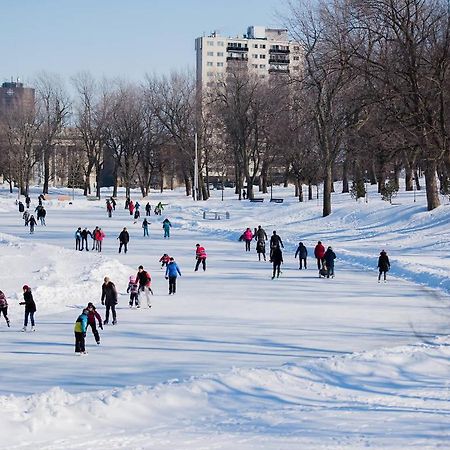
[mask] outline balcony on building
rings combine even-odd
[[[227,45],[227,52],[248,52],[248,46],[246,45],[244,46],[232,43]]]
[[[285,65],[290,64],[290,59],[285,57],[283,58],[278,57],[270,56],[269,61],[270,64],[280,64]]]
[[[228,61],[226,62],[231,62],[235,61],[240,62],[238,61],[243,61],[247,62],[248,60],[248,56],[244,54],[234,53],[229,54],[226,59]]]
[[[289,68],[286,66],[271,66],[268,71],[270,75],[271,74],[273,73],[280,74],[289,74],[290,72]]]
[[[286,55],[290,54],[290,50],[289,47],[285,46],[280,46],[276,45],[270,47],[269,52],[271,54],[282,54]]]

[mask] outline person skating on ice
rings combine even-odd
[[[147,304],[150,309],[151,307],[151,303],[150,294],[153,295],[153,292],[151,288],[151,276],[148,272],[144,270],[144,266],[140,265],[136,277],[139,283],[139,288],[140,292],[143,292],[146,298]]]
[[[110,281],[109,277],[105,277],[104,282],[102,286],[102,290],[101,303],[106,306],[105,319],[103,325],[108,324],[109,320],[110,312],[111,310],[113,320],[112,323],[114,326],[117,322],[116,315],[116,310],[115,308],[118,301],[118,296],[116,288],[114,284]]]
[[[380,282],[382,274],[384,275],[384,282],[386,282],[386,275],[390,268],[390,263],[389,258],[385,250],[382,250],[378,259],[378,264],[377,266],[379,270],[378,281],[379,282]]]
[[[159,261],[161,264],[161,268],[167,266],[170,260],[170,256],[166,253],[164,253],[159,260]]]
[[[37,224],[37,223],[33,215],[31,215],[29,219],[30,234],[33,234],[35,229],[35,227]]]
[[[314,251],[314,255],[317,261],[317,267],[319,271],[323,266],[324,257],[325,253],[325,248],[320,240],[317,244],[315,247]]]
[[[335,265],[334,260],[336,259],[336,255],[333,250],[331,246],[329,246],[326,251],[324,257],[325,264],[327,269],[327,278],[331,278],[330,277],[334,278],[334,267]]]
[[[149,221],[148,223],[147,218],[144,218],[142,225],[144,235],[143,233],[144,238],[146,236],[148,237],[149,235],[149,230],[148,232],[149,225]]]
[[[241,237],[244,242],[245,242],[245,251],[250,251],[250,244],[253,239],[253,233],[250,228],[246,228],[246,229],[242,235]]]
[[[119,241],[119,251],[117,252],[121,253],[122,249],[122,246],[124,249],[124,253],[127,253],[127,250],[130,237],[126,227],[125,226],[117,238]]]
[[[24,301],[18,304],[26,306],[25,307],[24,324],[22,331],[26,332],[28,324],[28,320],[30,319],[31,325],[31,331],[35,331],[35,322],[34,315],[37,309],[30,287],[28,285],[24,285],[22,289],[23,289],[23,297]]]
[[[102,319],[100,315],[96,310],[95,305],[91,302],[89,302],[86,309],[88,310],[88,326],[90,326],[96,342],[99,346],[100,342],[100,337],[99,333],[97,329],[97,322],[100,329],[104,330],[103,329]]]
[[[279,246],[273,248],[272,251],[271,261],[273,265],[273,272],[272,279],[276,278],[275,277],[276,275],[277,279],[280,275],[281,271],[281,265],[283,262],[283,257],[281,248]]]
[[[78,227],[78,228],[75,233],[75,242],[76,250],[82,251],[81,244],[81,239],[82,241],[81,232],[81,227]]]
[[[302,270],[304,264],[304,268],[307,269],[307,256],[308,254],[307,249],[302,242],[301,243],[300,241],[295,254],[296,259],[298,255],[299,261],[299,269]]]
[[[74,326],[75,342],[75,354],[86,354],[85,343],[86,332],[88,323],[88,316],[89,312],[88,309],[83,309],[82,313],[77,318]]]
[[[275,230],[274,230],[270,240],[270,259],[272,262],[272,254],[274,249],[277,248],[284,248],[284,245],[280,237]]]
[[[8,317],[8,303],[5,294],[0,289],[0,318],[2,314],[5,319],[7,326],[10,327],[10,321]]]
[[[177,275],[181,276],[181,272],[176,262],[175,262],[173,257],[171,257],[168,264],[166,268],[165,278],[169,281],[169,295],[177,293],[176,292],[176,285]]]
[[[127,290],[128,291],[126,292],[130,294],[130,298],[129,303],[130,308],[133,307],[133,303],[137,308],[140,308],[139,297],[139,284],[135,276],[131,275],[129,279]]]
[[[256,251],[258,255],[258,260],[261,261],[261,254],[263,257],[264,261],[266,261],[265,246],[265,241],[260,239],[259,238],[256,244]]]
[[[172,226],[172,225],[168,218],[164,219],[162,227],[164,231],[164,238],[170,238],[170,229]]]
[[[196,245],[196,251],[195,256],[196,254],[196,260],[195,271],[197,271],[201,263],[204,271],[206,271],[206,262],[207,256],[205,248],[198,243]]]

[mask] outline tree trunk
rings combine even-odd
[[[50,150],[46,147],[43,152],[43,164],[44,168],[43,187],[43,194],[48,194],[50,175]]]
[[[424,174],[425,176],[425,182],[427,202],[427,210],[430,211],[440,206],[439,192],[438,191],[436,175],[437,164],[435,160],[429,159],[426,163]]]
[[[408,164],[406,165],[405,166],[405,190],[408,191],[413,191],[414,187],[414,180],[413,171],[409,164]]]
[[[416,186],[416,190],[420,191],[421,189],[419,174],[416,168],[414,171],[414,179]]]
[[[323,218],[331,214],[331,203],[332,181],[332,166],[330,162],[327,162],[325,168],[325,173],[323,187]]]
[[[290,167],[288,163],[285,168],[283,184],[283,185],[286,189],[288,186],[289,177]]]
[[[247,187],[247,197],[248,199],[252,199],[254,198],[253,181],[253,177],[249,176],[246,177]]]
[[[299,202],[303,202],[304,200],[303,191],[303,187],[301,182],[299,180],[298,185],[298,196]]]
[[[297,181],[295,184],[295,197],[298,197],[299,195],[299,184]]]
[[[313,190],[311,182],[309,182],[308,185],[308,200],[313,200]]]
[[[190,177],[185,173],[183,173],[185,188],[186,196],[191,196],[192,191],[192,187]]]
[[[348,158],[346,157],[343,164],[342,175],[342,193],[349,193],[349,189],[348,172],[348,167],[349,163],[348,162]]]
[[[377,176],[374,163],[373,162],[370,166],[369,174],[370,178],[370,184],[372,185],[376,185],[377,183]]]
[[[99,200],[101,197],[101,185],[100,181],[101,173],[101,166],[98,166],[96,169],[96,196]]]

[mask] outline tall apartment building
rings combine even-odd
[[[35,89],[24,87],[23,83],[11,81],[12,82],[4,82],[0,88],[0,116],[19,110],[31,111],[34,109],[35,101]]]
[[[272,29],[259,26],[250,26],[244,36],[233,38],[220,36],[215,32],[210,35],[197,38],[195,43],[196,55],[196,76],[198,85],[202,87],[211,85],[215,77],[225,74],[227,70],[235,64],[240,64],[255,72],[262,78],[277,74],[293,74],[300,69],[301,52],[298,44],[289,40],[287,29]]]

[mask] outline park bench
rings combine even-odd
[[[206,211],[203,211],[203,219],[208,220],[221,220],[222,218],[229,219],[230,219],[230,215],[229,212]]]
[[[250,202],[255,202],[259,203],[264,201],[264,198],[252,198],[251,200],[250,198]]]
[[[284,199],[280,198],[273,198],[269,200],[271,201],[269,202],[278,203],[283,203]]]

